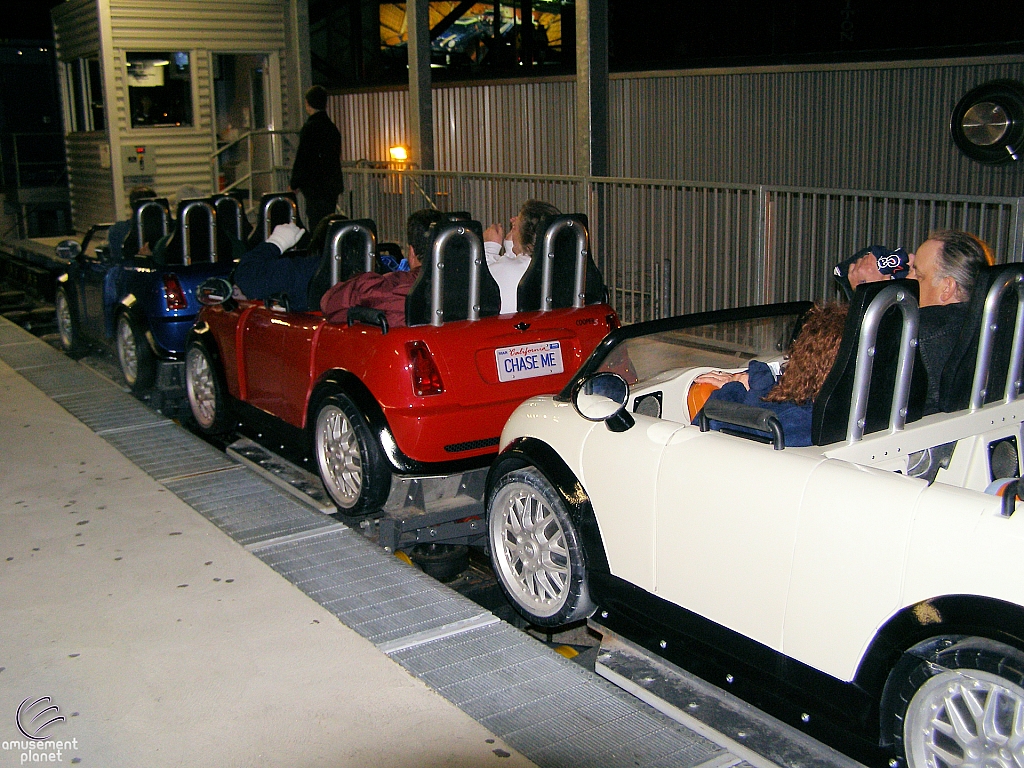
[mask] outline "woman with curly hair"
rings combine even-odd
[[[697,377],[694,383],[709,383],[721,387],[711,394],[708,400],[722,400],[767,408],[775,412],[783,428],[787,446],[807,446],[811,444],[811,420],[813,403],[833,366],[842,338],[848,308],[846,304],[831,303],[815,306],[806,314],[803,326],[791,347],[778,380],[769,364],[758,361],[751,361],[746,372],[732,374],[715,370]],[[710,426],[715,430],[722,425],[713,421]]]

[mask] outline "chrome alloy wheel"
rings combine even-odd
[[[914,768],[1015,768],[1024,765],[1024,689],[994,673],[975,669],[944,670],[931,678],[915,693],[908,706],[904,734],[904,741],[909,767]]]
[[[209,429],[214,425],[217,417],[217,401],[214,378],[214,374],[206,355],[199,347],[194,346],[188,349],[186,360],[186,389],[193,416],[202,428]]]
[[[120,316],[117,326],[116,337],[118,355],[122,371],[126,381],[130,386],[134,385],[138,378],[138,358],[135,335],[130,322],[125,314]]]
[[[331,496],[341,508],[350,509],[359,501],[364,479],[360,445],[352,423],[342,409],[329,403],[318,412],[315,430],[315,448],[322,479],[328,487]]]
[[[63,290],[57,292],[55,303],[56,317],[61,344],[64,350],[70,350],[74,345],[75,340],[74,335],[74,329],[69,302]]]
[[[534,488],[525,483],[515,482],[502,489],[491,508],[490,521],[490,538],[504,583],[514,597],[529,613],[540,617],[551,616],[559,612],[566,602],[570,587],[571,570],[565,531],[553,510]]]

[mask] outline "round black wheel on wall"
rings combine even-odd
[[[559,495],[540,471],[532,466],[510,472],[500,478],[490,498],[487,513],[488,535],[492,565],[500,583],[513,605],[527,620],[538,626],[555,627],[586,618],[596,609],[588,590],[585,556],[580,538]]]
[[[313,450],[319,474],[340,515],[346,518],[362,518],[378,510],[386,502],[391,483],[391,472],[382,451],[365,418],[351,399],[343,393],[335,393],[324,399],[318,406],[314,423]]]

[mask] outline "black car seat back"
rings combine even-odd
[[[233,195],[227,194],[217,194],[208,199],[215,209],[218,235],[217,247],[218,261],[225,261],[239,258],[246,249],[246,243],[252,231],[252,227],[246,215],[241,201]]]
[[[178,203],[175,225],[169,237],[154,252],[154,260],[161,265],[186,265],[202,263],[211,263],[217,261],[217,235],[216,214],[212,204],[207,199],[186,199]]]
[[[553,217],[543,220],[538,227],[531,261],[520,281],[517,292],[517,311],[534,311],[587,305],[606,301],[607,293],[601,273],[592,258],[586,214],[578,213]],[[545,262],[550,266],[550,302],[544,299],[544,278]],[[582,287],[583,301],[577,294],[577,281],[581,274],[583,282]]]
[[[291,192],[265,193],[261,198],[257,213],[255,225],[249,237],[247,245],[250,250],[263,243],[277,225],[285,223],[293,223],[299,226],[303,226],[299,217],[297,201],[295,194]]]
[[[966,319],[942,372],[939,390],[939,407],[944,412],[952,412],[968,408],[976,409],[988,403],[1007,398],[1016,399],[1021,375],[1020,349],[1014,357],[1014,339],[1019,338],[1018,346],[1024,342],[1022,331],[1016,330],[1024,324],[1024,264],[1015,263],[1007,265],[985,266],[979,273],[970,297]],[[1007,391],[1008,373],[1013,362],[1014,373],[1009,378],[1012,387]]]
[[[307,306],[312,310],[318,308],[324,293],[333,285],[367,271],[373,271],[377,263],[376,252],[376,223],[370,219],[349,220],[342,214],[332,214],[321,220],[310,240],[309,254],[320,254],[320,261],[317,269],[310,281],[307,293]]]
[[[854,292],[836,359],[812,407],[812,445],[828,445],[845,440],[852,442],[864,435],[886,429],[902,429],[903,424],[921,419],[927,394],[927,375],[916,346],[917,320],[918,283],[912,279],[861,284]],[[913,367],[908,377],[901,363],[901,354],[905,355],[904,365]],[[901,399],[905,399],[905,419],[900,412]],[[876,326],[873,343],[870,331]],[[866,327],[869,336],[861,339]]]
[[[482,241],[482,227],[478,221],[457,221],[431,225],[430,234],[429,260],[424,261],[422,268],[406,299],[406,321],[409,326],[426,324],[439,325],[448,322],[498,315],[500,308],[500,290],[486,265]]]
[[[151,252],[160,239],[169,233],[172,226],[169,204],[167,198],[151,198],[142,200],[136,203],[133,209],[131,230],[125,239],[122,249],[124,257],[129,258],[138,254],[141,243],[147,243]]]

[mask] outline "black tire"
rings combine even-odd
[[[185,358],[185,386],[192,418],[198,430],[209,435],[220,435],[230,430],[234,425],[229,415],[225,388],[218,368],[203,345],[192,340],[187,346]]]
[[[386,502],[391,486],[391,472],[381,449],[361,412],[348,396],[338,393],[329,396],[319,403],[313,423],[313,453],[319,474],[341,517],[351,519],[358,519],[374,513]]]
[[[915,665],[898,684],[894,715],[889,725],[890,735],[899,753],[911,768],[951,768],[954,764],[968,766],[1014,764],[1014,754],[1024,735],[1024,719],[1015,716],[1024,706],[1024,654],[1008,645],[972,636],[935,651]]]
[[[62,287],[57,289],[54,303],[57,323],[61,346],[65,353],[74,360],[83,356],[87,350],[85,342],[81,335],[80,324],[66,291]]]
[[[409,550],[408,554],[411,560],[428,575],[441,582],[450,582],[469,567],[469,546],[440,543],[425,543],[416,545]]]
[[[491,562],[498,580],[513,606],[532,624],[545,627],[557,627],[586,618],[594,612],[595,606],[590,597],[586,571],[586,560],[581,540],[558,493],[537,468],[528,467],[509,472],[498,481],[488,502],[487,523]]]
[[[115,332],[115,340],[118,358],[123,377],[131,390],[136,393],[145,391],[152,387],[156,378],[156,358],[139,324],[125,312],[118,317]]]

